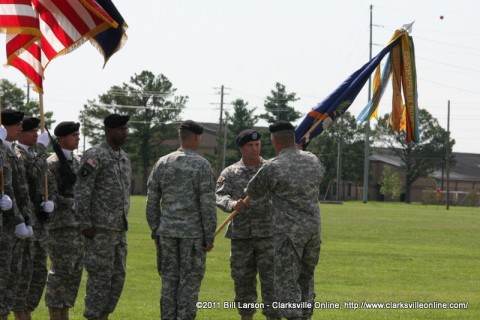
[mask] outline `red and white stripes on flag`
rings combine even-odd
[[[31,80],[39,92],[43,91],[42,79],[44,71],[50,61],[56,57],[70,52],[92,37],[112,26],[116,26],[115,21],[93,0],[0,0],[0,25],[7,33],[7,63],[17,68]],[[36,25],[37,31],[33,30]]]

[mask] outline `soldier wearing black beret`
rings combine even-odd
[[[33,117],[25,116],[23,119],[22,125],[22,129],[25,133],[25,131],[29,131],[35,129],[37,129],[40,123],[40,119]]]
[[[251,141],[256,141],[260,140],[261,136],[256,130],[252,129],[247,129],[242,131],[237,135],[236,140],[236,144],[239,148],[240,147]]]
[[[115,114],[111,114],[104,119],[104,123],[105,127],[110,128],[117,128],[126,125],[129,120],[130,120],[130,116],[126,115]]]
[[[82,235],[89,240],[85,241],[84,265],[88,275],[86,290],[84,317],[88,319],[108,319],[110,313],[114,311],[123,289],[126,272],[128,213],[130,202],[131,176],[132,172],[131,163],[127,153],[121,147],[125,142],[128,135],[127,121],[131,118],[127,115],[111,114],[104,119],[106,141],[100,143],[85,151],[81,159],[75,185],[75,202]]]
[[[80,123],[71,121],[63,121],[65,122],[61,122],[55,127],[54,132],[55,136],[60,137],[69,135],[75,132],[79,131]]]
[[[8,126],[13,125],[20,123],[23,119],[24,118],[24,114],[23,112],[11,109],[3,109],[1,113],[2,123],[4,126]]]
[[[203,134],[203,127],[192,120],[186,120],[182,122],[179,128],[184,130],[188,130],[194,133],[199,135]]]

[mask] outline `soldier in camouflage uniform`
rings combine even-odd
[[[97,319],[108,319],[108,315],[114,311],[122,292],[126,273],[126,266],[127,244],[126,234],[128,227],[127,219],[130,202],[131,164],[127,154],[120,148],[125,142],[128,132],[127,123],[130,117],[116,114],[112,114],[104,119],[106,141],[88,149],[82,157],[75,187],[75,201],[81,220],[81,230],[85,238],[85,249],[84,262],[88,275],[86,290],[84,317],[90,320]]]
[[[2,274],[2,278],[6,279],[6,289],[1,291],[0,308],[0,318],[7,316],[12,307],[22,270],[22,257],[24,253],[25,243],[25,239],[30,238],[33,236],[31,203],[28,194],[28,185],[24,166],[17,147],[13,143],[18,137],[22,130],[23,113],[12,109],[6,109],[2,111],[2,122],[7,131],[7,135],[3,143],[6,146],[5,151],[6,159],[11,168],[12,176],[12,185],[15,198],[15,202],[18,208],[18,214],[14,216],[14,221],[7,222],[4,226],[4,232],[10,232],[14,229],[13,248],[12,243],[11,234],[7,235],[0,240],[0,244],[3,250],[0,254],[5,254],[6,261],[10,264],[10,272]],[[15,314],[18,320],[19,315]],[[29,264],[25,263],[26,267]]]
[[[50,216],[48,226],[49,231],[48,240],[49,257],[51,262],[47,280],[45,302],[49,309],[50,319],[68,319],[69,309],[74,307],[82,276],[84,247],[83,242],[83,237],[80,232],[80,218],[74,206],[74,191],[75,175],[79,168],[80,157],[72,152],[78,148],[80,137],[79,128],[81,124],[70,121],[58,123],[54,131],[59,148],[48,158],[48,185],[49,197],[55,202],[55,212]],[[59,152],[60,157],[55,153]]]
[[[269,195],[274,208],[274,217],[276,230],[275,239],[275,267],[274,271],[275,291],[277,301],[287,303],[296,303],[305,302],[314,304],[314,271],[319,259],[321,240],[321,223],[318,202],[318,192],[323,175],[324,169],[316,156],[309,152],[298,150],[295,145],[294,136],[294,128],[289,122],[280,121],[270,126],[272,141],[277,156],[266,162],[248,184],[246,192],[253,199]],[[283,308],[277,310],[279,316],[289,319],[309,319],[312,315],[313,309],[306,309]]]
[[[6,140],[7,132],[2,124],[0,127],[0,158],[3,178],[1,182],[3,183],[2,188],[2,197],[0,198],[1,220],[2,224],[0,230],[0,320],[6,320],[10,309],[7,304],[7,286],[10,274],[12,252],[16,237],[14,232],[16,224],[23,219],[15,201],[12,179],[12,167],[7,156],[9,144]],[[7,116],[7,119],[3,118],[1,123],[10,123],[12,116]],[[19,114],[18,117],[23,119],[23,114]]]
[[[243,157],[239,161],[223,170],[217,181],[216,195],[217,206],[225,212],[231,212],[235,209],[239,212],[230,223],[225,236],[231,240],[230,268],[235,290],[235,303],[257,303],[257,272],[258,272],[261,285],[262,299],[265,306],[263,313],[270,319],[274,319],[274,313],[270,306],[274,300],[273,276],[274,244],[273,239],[274,229],[272,213],[268,196],[250,201],[247,206],[243,200],[245,196],[244,190],[248,182],[266,161],[260,156],[261,144],[261,135],[253,129],[245,129],[237,135],[236,143]],[[238,308],[242,320],[252,320],[255,308]]]
[[[22,132],[19,136],[17,146],[26,174],[31,205],[31,216],[34,233],[33,237],[25,240],[24,245],[22,259],[22,272],[17,284],[17,289],[15,293],[15,299],[12,308],[16,317],[20,319],[31,319],[31,313],[39,304],[45,285],[47,274],[47,248],[46,241],[47,235],[45,215],[53,211],[54,207],[53,202],[44,199],[45,177],[48,170],[46,148],[49,143],[48,134],[45,132],[39,135],[37,134],[40,119],[33,117],[24,116],[22,127]]]
[[[161,319],[166,320],[180,319],[185,320],[195,319],[197,309],[196,305],[201,284],[206,268],[206,252],[212,250],[216,224],[215,191],[214,179],[211,167],[208,161],[195,152],[200,143],[203,128],[193,121],[187,120],[180,125],[179,133],[181,144],[181,148],[159,159],[155,165],[148,181],[148,187],[146,217],[151,230],[151,234],[157,246],[158,271],[161,275],[162,283],[160,304],[161,308]]]

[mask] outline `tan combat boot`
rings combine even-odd
[[[57,308],[49,307],[49,314],[50,320],[62,320],[62,310],[61,308]]]

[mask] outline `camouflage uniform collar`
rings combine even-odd
[[[297,153],[299,150],[294,146],[292,147],[286,148],[281,150],[278,155],[279,156],[285,154]]]
[[[197,154],[197,152],[192,149],[180,147],[178,150],[179,151],[191,154]]]
[[[243,159],[242,157],[239,161],[240,165],[246,168],[251,169],[255,169],[260,167],[267,161],[265,160],[260,156],[260,158],[259,156],[260,160],[259,163],[253,166],[249,166],[244,163]]]
[[[123,153],[121,148],[118,149],[120,150],[114,150],[110,144],[109,145],[108,141],[104,141],[103,144],[110,153],[111,154],[113,158],[118,159],[122,158]]]

